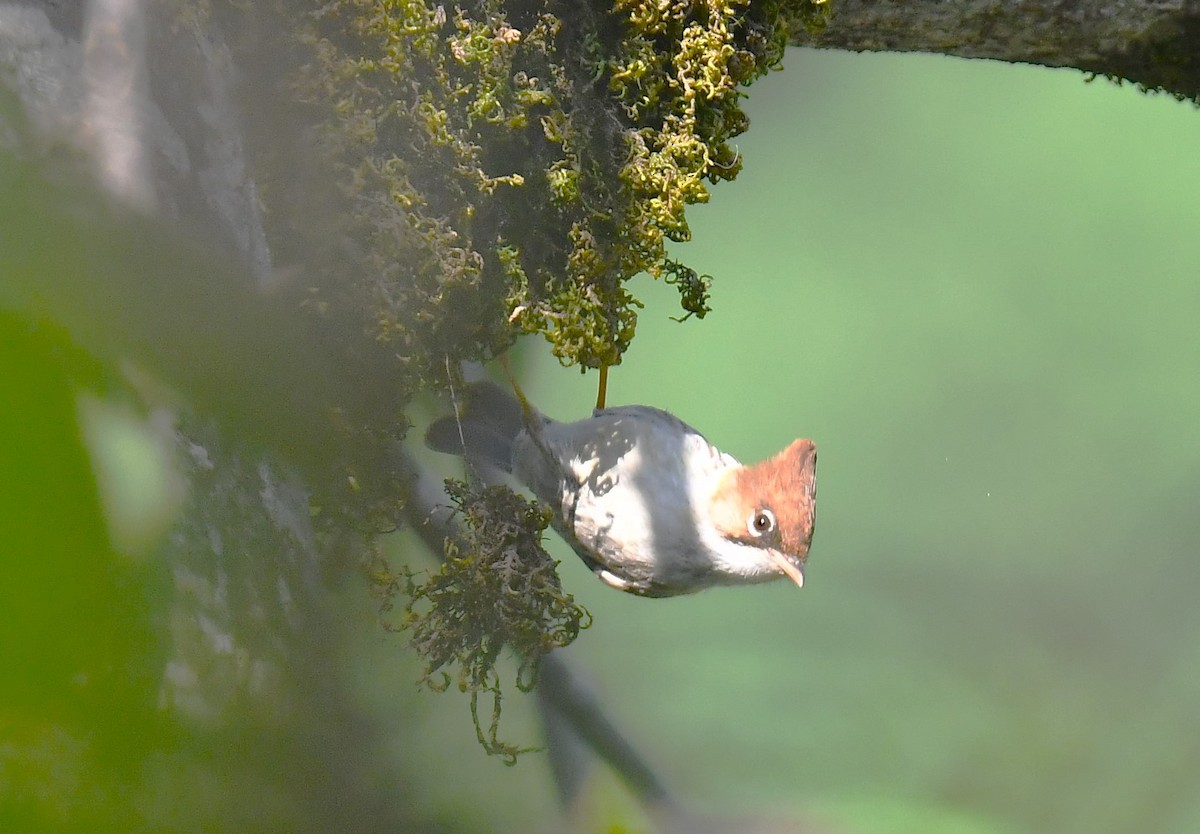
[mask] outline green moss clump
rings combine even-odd
[[[423,681],[438,691],[448,688],[452,678],[444,669],[457,667],[458,689],[470,694],[471,711],[480,743],[489,754],[502,756],[510,764],[527,749],[498,739],[501,700],[500,679],[495,667],[503,649],[508,646],[520,660],[516,683],[523,692],[535,686],[539,661],[551,650],[569,645],[590,622],[590,614],[561,589],[554,562],[541,546],[541,537],[550,520],[549,511],[501,486],[475,489],[460,481],[449,480],[445,486],[465,527],[462,539],[447,538],[443,566],[426,581],[419,584],[411,573],[399,577],[380,564],[372,571],[375,583],[385,599],[384,608],[389,609],[396,594],[402,591],[408,596],[399,628],[410,632],[412,645],[427,664]],[[486,730],[481,723],[478,710],[480,695],[490,695],[493,709]]]
[[[464,0],[452,5],[423,0],[332,0],[315,15],[311,37],[316,57],[308,84],[313,94],[336,103],[330,139],[354,204],[354,224],[366,246],[359,278],[376,302],[375,336],[393,346],[400,361],[423,379],[436,378],[446,359],[489,358],[505,350],[519,332],[542,333],[563,365],[616,365],[634,337],[639,302],[623,288],[626,281],[644,270],[658,277],[680,275],[665,254],[665,240],[688,240],[687,205],[708,200],[708,184],[736,177],[741,161],[730,141],[747,127],[740,88],[780,63],[790,20],[820,24],[829,6],[822,0],[622,0],[554,6],[531,0]],[[686,312],[698,315],[706,306],[690,283],[677,281]]]

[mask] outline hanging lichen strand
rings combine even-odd
[[[479,742],[490,755],[500,755],[511,765],[527,749],[499,738],[502,686],[496,664],[505,648],[520,660],[515,682],[519,690],[529,692],[536,683],[540,662],[549,651],[570,645],[591,622],[590,614],[563,591],[554,562],[541,546],[541,537],[550,520],[549,510],[498,485],[477,490],[460,481],[448,480],[445,487],[462,526],[461,538],[446,538],[442,567],[423,581],[410,572],[397,575],[381,559],[372,563],[370,573],[387,628],[410,632],[411,644],[425,663],[424,684],[440,692],[456,679],[459,690],[469,693],[473,721]],[[387,619],[398,596],[406,598],[403,618],[398,624]],[[491,699],[490,719],[481,722],[479,698]]]
[[[405,0],[335,0],[316,14],[321,91],[338,102],[334,140],[367,245],[367,284],[378,304],[378,333],[424,379],[434,378],[445,359],[484,358],[500,353],[519,332],[543,333],[562,364],[589,367],[617,363],[633,337],[639,304],[623,283],[638,273],[666,274],[664,240],[688,240],[686,206],[708,200],[707,184],[734,178],[741,162],[730,140],[747,128],[738,88],[779,64],[790,19],[821,25],[827,5],[809,0],[618,0],[614,3],[469,0],[455,4]],[[688,309],[708,309],[693,287]]]

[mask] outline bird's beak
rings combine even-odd
[[[776,550],[771,549],[769,552],[771,558],[787,577],[791,579],[797,586],[802,588],[804,583],[803,563],[794,561],[790,559],[784,554]]]

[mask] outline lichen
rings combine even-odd
[[[398,594],[404,597],[402,622],[384,624],[410,633],[411,644],[425,662],[424,683],[437,691],[446,690],[454,679],[459,689],[470,694],[470,708],[480,743],[489,754],[502,756],[511,765],[527,749],[501,740],[498,733],[501,710],[501,684],[496,665],[505,647],[511,650],[519,661],[515,686],[527,692],[536,684],[539,661],[550,651],[569,645],[590,622],[590,614],[561,589],[554,562],[540,544],[551,514],[536,502],[528,502],[505,487],[472,488],[462,481],[448,480],[445,487],[464,526],[462,537],[447,537],[442,567],[420,583],[412,572],[394,573],[380,560],[373,566],[372,577],[387,614]],[[479,704],[481,696],[491,698],[491,713],[486,729],[480,721]],[[447,670],[457,670],[453,678]]]
[[[694,315],[702,320],[711,310],[709,303],[709,294],[713,280],[711,275],[701,274],[686,265],[670,259],[664,259],[662,273],[664,282],[675,287],[679,290],[681,307],[685,310],[685,315],[674,320],[682,322]]]

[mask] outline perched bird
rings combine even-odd
[[[816,450],[812,441],[800,438],[764,462],[747,466],[711,445],[700,433],[666,411],[643,405],[597,408],[591,417],[571,423],[555,421],[527,408],[494,383],[484,382],[470,386],[459,415],[440,418],[427,429],[426,442],[431,449],[465,456],[473,465],[490,464],[510,472],[553,510],[552,524],[600,580],[621,591],[653,597],[689,594],[712,586],[760,583],[787,576],[800,586],[814,529],[816,493]]]

